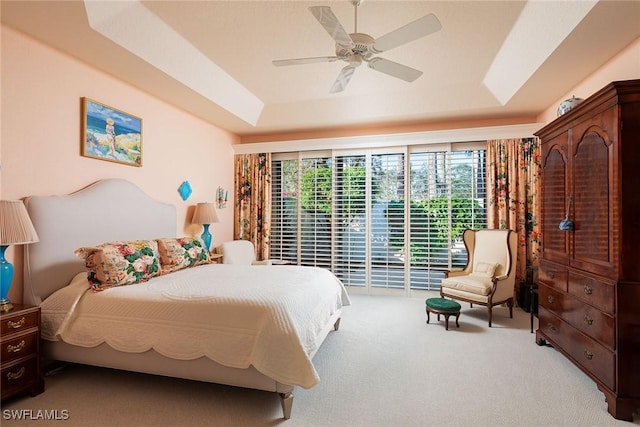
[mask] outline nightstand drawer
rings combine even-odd
[[[13,314],[3,315],[2,318],[0,330],[0,334],[3,336],[32,328],[39,328],[38,315],[38,311],[35,310],[30,312],[20,312]]]
[[[1,360],[3,364],[31,354],[35,354],[37,351],[37,332],[23,335],[10,339],[1,341],[1,349],[0,347]]]
[[[35,353],[32,357],[19,363],[3,367],[1,371],[1,379],[2,397],[8,396],[13,394],[17,391],[31,385],[39,379],[38,364],[37,356]]]

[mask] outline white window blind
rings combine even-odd
[[[318,157],[316,158],[305,158],[300,161],[299,199],[300,205],[299,229],[300,233],[300,264],[305,265],[331,268],[331,251],[332,229],[331,223],[332,213],[332,159],[328,157]]]
[[[390,154],[376,154],[371,156],[370,213],[370,226],[371,263],[370,267],[371,275],[371,286],[375,287],[398,288],[402,289],[405,285],[404,257],[405,239],[404,196],[405,188],[405,155],[401,153],[392,153]]]
[[[344,282],[354,286],[365,286],[367,278],[366,274],[367,252],[367,209],[366,190],[367,186],[366,155],[356,155],[354,156],[336,156],[334,164],[334,196],[335,246],[333,265],[334,274]]]
[[[307,153],[273,155],[272,164],[272,220],[271,257],[284,259],[297,264],[329,268],[348,286],[367,288],[408,289],[422,290],[439,288],[445,268],[465,266],[466,254],[461,238],[464,228],[486,227],[485,150],[477,146],[454,150],[448,145],[439,147],[381,150],[376,152],[319,154]]]
[[[415,151],[410,154],[410,207],[409,232],[411,283],[412,289],[438,289],[444,276],[442,270],[451,267],[465,267],[467,256],[461,236],[465,228],[482,228],[486,226],[485,199],[485,165],[484,150],[468,150],[464,151]]]
[[[299,234],[298,223],[298,163],[297,159],[272,160],[272,213],[270,258],[286,260],[294,264],[298,264],[298,238]]]

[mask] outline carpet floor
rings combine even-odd
[[[70,365],[45,379],[45,392],[38,396],[13,399],[2,403],[2,426],[277,426],[308,427],[325,426],[371,427],[438,426],[621,426],[640,425],[640,415],[635,414],[633,423],[616,420],[608,414],[604,396],[590,379],[553,348],[536,346],[528,314],[516,307],[511,320],[505,307],[494,308],[494,327],[488,328],[486,308],[462,304],[459,329],[452,318],[448,332],[433,315],[427,325],[423,298],[352,295],[353,305],[345,308],[339,331],[331,332],[313,360],[322,381],[310,390],[296,389],[291,420],[283,420],[279,398],[276,394],[205,383],[78,365]],[[45,420],[43,411],[67,419]]]

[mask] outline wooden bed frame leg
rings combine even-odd
[[[281,402],[283,413],[284,420],[285,419],[290,419],[292,408],[294,396],[291,392],[287,393],[280,393]]]
[[[334,330],[337,331],[338,331],[340,323],[341,318],[338,318],[334,324]]]

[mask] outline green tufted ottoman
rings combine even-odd
[[[454,315],[456,316],[456,326],[460,327],[458,322],[460,313],[461,305],[455,301],[443,298],[429,298],[425,300],[426,305],[427,323],[430,321],[430,313],[436,314],[439,322],[441,313],[445,318],[445,327],[448,331],[449,321],[449,316]]]

